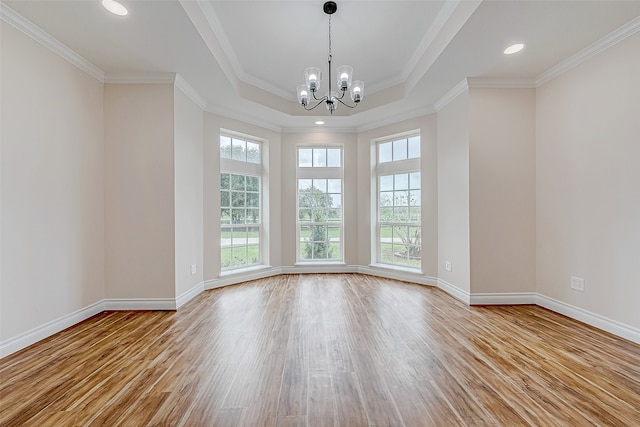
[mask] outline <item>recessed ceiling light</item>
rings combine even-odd
[[[504,54],[506,54],[508,55],[516,53],[520,51],[524,48],[525,45],[522,43],[516,43],[518,44],[514,44],[508,47],[504,50]]]
[[[125,6],[118,2],[114,0],[102,0],[102,6],[110,12],[117,15],[122,16],[127,15],[128,11]]]
[[[319,120],[314,123],[317,125],[323,125],[325,122],[321,120]]]

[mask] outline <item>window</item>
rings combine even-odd
[[[260,143],[239,138],[221,135],[220,140],[221,169],[220,180],[221,271],[230,270],[262,264],[261,243],[262,230],[261,195],[261,147]]]
[[[298,208],[297,223],[298,245],[298,262],[339,261],[343,258],[342,239],[342,148],[298,148],[297,191]]]
[[[375,183],[376,187],[376,209],[377,263],[419,269],[421,265],[421,192],[420,151],[420,135],[413,135],[408,137],[397,138],[380,142],[376,144],[377,158]]]

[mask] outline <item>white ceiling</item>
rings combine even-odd
[[[354,78],[365,81],[365,98],[355,110],[340,106],[330,119],[324,105],[309,113],[296,104],[295,87],[303,81],[303,71],[308,65],[323,69],[323,91],[327,85],[328,17],[322,10],[323,1],[300,1],[230,0],[224,1],[120,0],[130,11],[126,17],[113,16],[102,7],[99,0],[58,1],[14,0],[4,4],[102,70],[106,81],[143,81],[165,73],[179,73],[205,102],[207,110],[273,128],[286,130],[309,129],[320,115],[325,117],[326,127],[338,129],[366,129],[376,125],[433,111],[434,104],[465,77],[507,84],[531,85],[546,71],[634,19],[635,28],[640,14],[640,0],[477,1],[437,0],[338,1],[338,10],[332,17],[333,66],[347,64],[354,68]],[[506,57],[501,51],[512,42],[526,42],[525,51]]]

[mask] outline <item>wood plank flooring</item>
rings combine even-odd
[[[177,312],[105,312],[0,361],[0,426],[398,426],[458,426],[477,425],[530,426],[640,425],[640,346],[534,306],[496,307],[469,307],[437,289],[362,275],[321,275],[284,275],[202,293]]]

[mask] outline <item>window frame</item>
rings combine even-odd
[[[420,242],[420,251],[422,255],[422,213],[424,204],[423,195],[421,162],[422,158],[422,146],[419,130],[399,134],[381,138],[372,141],[372,156],[373,160],[372,175],[372,223],[374,227],[372,234],[374,241],[372,248],[372,259],[376,265],[387,268],[405,270],[422,273],[422,256],[417,260],[417,266],[408,265],[407,263],[383,261],[382,250],[382,227],[389,227],[414,227],[418,227]],[[413,173],[420,173],[420,188],[412,191],[420,191],[420,217],[415,221],[411,221],[409,200],[407,204],[407,211],[409,216],[407,221],[382,221],[381,214],[381,188],[380,181],[383,176],[408,174],[408,180]],[[418,137],[420,151],[418,156],[406,157],[400,160],[380,161],[380,145],[386,144],[403,139],[407,140],[407,153],[409,152],[408,139]],[[406,191],[409,193],[411,184],[409,182]],[[391,191],[396,192],[395,183]],[[394,201],[392,208],[396,206]],[[392,232],[392,240],[395,238]],[[409,253],[406,258],[409,259]]]
[[[296,192],[296,264],[344,264],[344,146],[335,144],[307,145],[301,145],[296,146],[296,182],[295,186]],[[329,193],[329,185],[328,180],[336,180],[340,180],[340,216],[338,221],[334,221],[327,220],[319,222],[309,221],[302,222],[300,218],[300,180],[327,180],[327,194],[338,194],[336,193]],[[303,226],[322,226],[327,227],[327,234],[329,229],[337,226],[339,230],[339,253],[337,257],[329,258],[306,259],[301,257],[302,250],[301,231]],[[319,150],[340,149],[340,166],[300,166],[300,158],[301,150],[306,150],[308,149]],[[330,243],[330,237],[327,236],[327,242]]]
[[[222,195],[222,175],[227,174],[245,177],[245,203],[243,209],[247,210],[246,198],[247,192],[246,177],[253,177],[258,178],[258,223],[247,222],[246,216],[243,223],[223,223],[222,211],[223,207],[220,202],[218,214],[220,235],[219,243],[220,253],[220,274],[229,274],[265,265],[265,238],[264,194],[265,190],[264,185],[264,141],[258,138],[238,134],[231,132],[225,132],[221,131],[219,136],[220,168],[219,173],[220,183],[217,190],[221,201]],[[222,260],[223,250],[227,247],[222,245],[222,236],[234,228],[244,228],[258,228],[258,257],[257,262],[238,265],[223,266]],[[222,141],[223,137],[259,145],[259,162],[251,162],[246,160],[247,153],[245,151],[245,161],[222,156]],[[233,193],[239,193],[239,190],[233,190],[230,183],[229,191],[230,203],[229,208],[232,208],[231,198]],[[245,244],[248,255],[249,247],[254,245],[249,245],[249,235]]]

